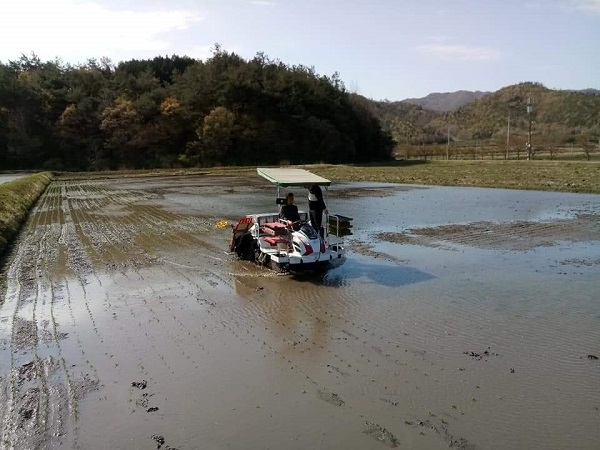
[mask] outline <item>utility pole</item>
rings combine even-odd
[[[529,122],[528,136],[527,149],[527,159],[533,159],[533,154],[531,140],[531,131],[532,123],[531,116],[532,108],[531,99],[532,98],[528,97],[527,104],[527,111]]]
[[[510,132],[510,109],[508,113],[507,128],[507,133],[506,148],[506,152],[505,159],[508,160],[509,158],[509,152]]]
[[[448,123],[447,134],[447,141],[446,156],[446,160],[449,160],[449,152],[450,134],[449,125]]]

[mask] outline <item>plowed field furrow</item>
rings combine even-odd
[[[64,331],[69,329],[66,323],[59,323],[58,318],[62,316],[56,312],[61,310],[55,305],[64,299],[60,292],[56,299],[57,292],[52,284],[51,277],[57,274],[55,265],[58,258],[55,245],[51,245],[49,250],[44,256],[44,264],[37,277],[44,286],[44,291],[51,300],[42,303],[50,308],[44,308],[44,323],[52,322],[51,333],[47,328],[44,332],[43,340],[53,343],[50,347],[53,365],[52,370],[47,370],[51,374],[49,391],[51,395],[48,404],[47,411],[48,423],[45,428],[46,432],[50,437],[44,440],[48,442],[55,442],[67,433],[72,446],[76,446],[77,436],[76,430],[77,410],[76,404],[77,388],[77,377],[73,375],[71,369],[74,365],[73,361],[66,362],[60,343],[70,334]],[[55,216],[59,223],[50,227],[50,234],[49,245],[59,241],[62,234],[60,223],[60,196],[53,196],[53,200],[59,200],[50,207],[57,212]],[[42,222],[47,222],[49,215],[45,214],[37,218]]]
[[[159,353],[150,338],[154,331],[153,329],[149,336],[148,330],[153,328],[146,318],[144,313],[131,307],[126,296],[112,297],[107,292],[105,300],[108,309],[104,312],[112,311],[110,319],[103,320],[100,325],[100,329],[105,331],[107,336],[103,343],[104,354],[110,361],[110,365],[103,365],[100,369],[100,373],[111,379],[120,381],[119,396],[104,393],[103,400],[112,403],[117,411],[127,409],[129,415],[141,407],[147,406],[147,392],[140,392],[140,388],[134,386],[135,383],[147,382],[152,383],[155,374],[149,373],[146,367],[150,363],[160,362],[169,374],[173,374],[173,369],[167,363],[164,356]],[[143,345],[138,344],[140,336],[144,336]],[[129,278],[124,277],[125,286],[129,285]],[[129,325],[124,327],[126,320]],[[151,361],[157,357],[157,361]]]
[[[108,230],[117,236],[121,236],[120,240],[124,246],[128,244],[132,245],[133,241],[137,242],[136,248],[142,251],[142,255],[146,255],[154,249],[164,246],[166,238],[173,247],[185,248],[200,243],[206,246],[204,242],[197,239],[194,234],[204,231],[195,222],[182,216],[163,212],[158,208],[151,206],[139,206],[134,213],[114,215],[108,213],[100,218]],[[151,233],[144,233],[144,240],[134,239],[140,235],[140,230],[149,227],[158,231]],[[112,198],[116,203],[127,204],[128,202],[116,195]],[[127,234],[125,230],[133,230],[131,238],[123,242],[123,236]],[[165,223],[170,224],[171,231],[165,231]],[[201,226],[205,228],[206,224]]]
[[[60,342],[68,337],[68,333],[62,330],[67,328],[64,322],[59,323],[58,317],[64,317],[66,314],[59,312],[66,309],[64,299],[59,296],[55,287],[51,284],[51,296],[50,317],[52,324],[52,336],[53,342],[57,350],[54,379],[52,383],[53,400],[50,404],[49,417],[55,429],[53,435],[57,438],[61,438],[66,435],[68,440],[73,444],[76,442],[76,435],[67,431],[75,429],[74,423],[75,419],[74,415],[69,414],[72,410],[71,405],[72,403],[70,394],[73,390],[69,383],[71,378],[62,347]]]
[[[75,230],[74,221],[69,204],[64,202],[55,217],[60,220],[64,212],[64,226],[59,229],[54,227],[55,232],[52,241],[58,242],[61,249],[58,256],[47,257],[47,261],[58,262],[59,266],[63,265],[62,260],[67,264],[69,277],[61,284],[51,287],[51,305],[48,317],[52,324],[52,336],[56,346],[62,374],[54,375],[52,390],[58,398],[51,402],[53,408],[48,408],[50,417],[64,429],[69,429],[72,442],[76,444],[77,434],[78,400],[92,390],[96,390],[100,383],[95,363],[89,355],[93,348],[89,342],[104,340],[99,334],[88,298],[87,289],[96,288],[99,284],[92,265],[86,264],[87,254]],[[87,339],[83,342],[81,331],[85,329],[95,332],[95,339]],[[48,266],[42,271],[53,276],[57,275],[56,267]],[[60,437],[66,431],[60,431],[55,434]]]
[[[134,213],[135,220],[134,224],[136,230],[148,227],[156,234],[163,236],[165,235],[165,225],[169,226],[174,232],[186,234],[194,234],[210,228],[211,224],[193,217],[189,217],[171,213],[159,207],[152,205],[148,205],[143,203],[147,196],[141,196],[138,199],[132,198],[132,193],[121,191],[112,191],[106,188],[106,191],[98,191],[99,195],[110,196],[112,203],[122,206],[131,206],[130,208],[126,208],[130,213]],[[139,211],[145,216],[139,216]],[[140,203],[135,206],[134,203]]]
[[[95,200],[86,205],[78,208],[78,213],[84,234],[94,238],[89,240],[98,253],[104,253],[108,250],[107,246],[110,245],[114,251],[110,252],[114,258],[118,253],[131,255],[131,252],[140,253],[136,248],[131,248],[135,236],[139,234],[141,229],[146,223],[138,219],[129,226],[125,227],[119,216],[115,217],[109,212],[105,212],[99,213],[103,203],[102,199],[109,196],[107,192],[98,190],[96,186]],[[115,203],[129,204],[129,201],[122,199],[115,194],[110,198]],[[115,261],[117,264],[124,259],[116,257]]]
[[[73,220],[80,224],[80,228],[85,239],[82,243],[85,247],[86,252],[93,254],[96,267],[103,268],[107,265],[115,268],[121,266],[126,259],[123,252],[127,250],[120,245],[122,238],[117,237],[117,233],[107,235],[106,228],[102,226],[102,222],[90,217],[87,210],[83,208],[78,208],[77,211],[73,211]]]
[[[273,321],[258,319],[244,310],[231,309],[217,303],[224,290],[229,292],[235,288],[229,279],[210,269],[199,271],[168,259],[155,249],[165,248],[166,238],[173,249],[186,249],[190,246],[214,249],[213,245],[196,238],[195,232],[211,229],[207,223],[189,221],[185,217],[163,211],[151,205],[134,205],[130,195],[119,199],[117,194],[112,195],[111,201],[134,208],[131,212],[113,214],[110,210],[98,212],[105,204],[102,199],[110,195],[95,186],[93,191],[86,188],[75,190],[61,210],[65,215],[65,225],[61,234],[70,271],[63,287],[57,286],[57,297],[67,296],[70,309],[70,338],[64,349],[63,367],[75,366],[68,375],[68,391],[72,392],[70,408],[77,414],[77,380],[91,373],[90,384],[99,383],[101,372],[85,357],[88,352],[95,354],[93,339],[83,338],[80,329],[87,328],[104,345],[118,373],[134,381],[140,377],[152,383],[178,373],[194,373],[201,369],[203,357],[210,356],[202,343],[208,334],[228,333],[244,345],[261,348],[265,358],[274,356],[289,366],[289,371],[309,381],[326,401],[338,399],[333,389],[344,392],[340,380],[362,384],[367,391],[370,383],[382,383],[387,380],[375,374],[361,374],[365,381],[357,381],[357,375],[348,376],[344,363],[351,361],[353,346],[348,343],[347,354],[330,354],[331,364],[326,368],[303,368],[304,353],[318,346],[324,348],[321,335],[274,320],[280,330],[276,333],[269,328]],[[109,321],[96,322],[88,299],[87,288],[100,289],[95,261],[118,259],[120,255],[130,261],[138,255],[168,263],[154,267],[169,284],[157,290],[152,283],[132,291],[131,283],[144,280],[146,276],[140,265],[129,264],[115,283],[117,291],[130,290],[130,294],[112,298],[106,293],[103,303],[110,309],[124,307],[130,319],[127,328],[118,317],[112,330],[114,335],[104,341],[102,335],[110,332]],[[316,312],[308,312],[301,306],[294,306],[290,312],[306,318],[310,322],[322,321],[325,326],[335,329],[333,324],[318,317]],[[128,402],[131,413],[147,405],[146,399],[139,396],[136,388],[129,388]],[[351,390],[347,394],[346,408],[353,409],[348,399],[352,399]],[[138,344],[140,335],[146,336],[145,347]],[[141,230],[145,230],[143,240],[134,239]],[[79,265],[85,254],[91,263]],[[205,314],[194,316],[198,305]],[[84,191],[92,197],[84,201],[81,197]],[[209,255],[199,254],[195,257],[209,260]],[[189,347],[189,341],[197,343],[193,352]],[[191,302],[196,302],[196,307],[190,310]],[[71,275],[79,281],[73,284]],[[337,334],[344,336],[342,327]],[[132,240],[125,238],[129,231]],[[81,357],[72,359],[79,352]],[[199,277],[203,282],[193,281]]]
[[[197,373],[200,367],[199,362],[194,355],[190,353],[184,344],[189,338],[190,330],[181,327],[181,322],[175,316],[168,313],[168,308],[157,310],[162,294],[155,292],[153,287],[146,287],[126,295],[120,296],[112,301],[112,305],[120,305],[116,328],[113,327],[113,335],[111,339],[119,343],[112,355],[119,366],[123,366],[122,375],[133,387],[129,388],[127,405],[131,413],[151,407],[158,402],[165,401],[160,395],[159,381],[184,373]],[[143,379],[152,387],[151,391],[141,392],[134,384]],[[195,354],[203,348],[200,338],[194,349]],[[173,300],[173,292],[167,292],[164,303]],[[124,327],[125,315],[129,316],[129,326]],[[141,335],[143,338],[144,346],[139,345]],[[165,348],[171,349],[165,353]]]
[[[38,276],[40,292],[38,299],[42,299],[39,310],[40,321],[43,325],[38,327],[40,344],[36,353],[38,355],[43,354],[43,371],[48,377],[39,376],[42,380],[46,377],[45,388],[40,400],[45,400],[43,421],[37,424],[36,429],[44,431],[44,435],[39,437],[41,442],[49,443],[53,446],[61,444],[63,436],[67,435],[67,430],[74,428],[69,399],[72,395],[72,390],[68,384],[70,377],[69,369],[66,364],[60,345],[61,340],[66,337],[66,333],[61,330],[54,313],[54,290],[49,277],[54,271],[52,266],[55,260],[54,243],[61,231],[54,229],[54,233],[49,233],[50,238],[46,240],[48,252],[39,252],[43,256]],[[76,442],[70,440],[77,435],[70,432],[67,439],[71,445]]]
[[[98,345],[94,344],[93,340],[85,345],[81,344],[82,347],[86,347],[92,350],[96,347],[101,347],[93,353],[97,355],[102,354],[111,362],[107,363],[103,363],[104,370],[111,370],[121,374],[120,366],[126,364],[128,358],[119,358],[114,356],[118,353],[115,347],[119,345],[119,341],[109,346],[110,339],[105,339],[99,329],[94,318],[90,304],[87,300],[86,286],[81,283],[82,295],[85,300],[86,312],[90,319],[92,327],[97,338]],[[124,247],[122,251],[118,245],[110,245],[104,249],[104,253],[102,257],[105,261],[126,261],[128,250]],[[94,201],[87,208],[81,207],[77,207],[77,211],[74,215],[74,219],[80,223],[98,223],[98,221],[88,215],[86,210],[98,208],[99,204]],[[84,231],[92,237],[99,238],[107,242],[110,240],[114,243],[114,237],[121,234],[119,229],[115,231],[114,236],[105,237],[106,227],[98,226],[96,227],[89,227]],[[104,315],[112,310],[115,318],[116,316],[115,307],[116,303],[113,299],[111,303],[108,292],[102,297],[109,308],[104,310]],[[95,252],[103,251],[96,244],[93,249],[88,247],[89,252],[97,251]],[[122,275],[129,280],[129,271],[122,271]],[[108,335],[113,332],[110,328],[104,331]],[[120,332],[125,330],[122,326]],[[80,337],[77,341],[81,342]],[[101,196],[95,196],[97,199]],[[99,241],[91,241],[95,243]]]
[[[353,334],[346,329],[350,323],[339,318],[340,325],[336,324],[334,317],[329,318],[326,310],[322,318],[307,312],[301,303],[288,304],[289,316],[304,317],[307,323],[307,327],[294,328],[285,321],[276,321],[278,334],[263,331],[272,329],[264,325],[270,325],[256,317],[245,316],[243,311],[214,306],[206,312],[215,316],[215,322],[219,322],[236,338],[246,344],[253,341],[263,346],[266,352],[264,356],[275,355],[290,365],[290,370],[299,374],[308,380],[321,392],[332,392],[333,388],[343,390],[345,385],[362,385],[363,393],[388,399],[393,398],[397,402],[401,397],[399,389],[409,388],[406,384],[415,368],[398,360],[400,351],[398,345],[381,336],[381,345],[376,346],[372,344],[373,335],[369,344],[357,335]],[[302,370],[305,355],[317,347],[324,348],[325,342],[320,339],[332,339],[346,341],[345,347],[336,349],[336,354],[329,350],[327,370]],[[397,367],[394,371],[385,369],[362,373],[352,367],[359,367],[364,365],[378,367]],[[308,324],[316,324],[332,336],[326,337],[314,332]],[[199,285],[182,270],[176,270],[180,276],[200,289]],[[421,388],[426,387],[428,383],[419,372],[413,379],[419,379]],[[352,387],[345,398],[351,398],[354,394]],[[401,379],[402,385],[397,381]]]
[[[80,273],[85,276],[92,273],[92,266],[93,262],[87,259],[87,254],[85,250],[84,244],[80,244],[80,236],[77,230],[72,212],[69,207],[68,203],[64,202],[63,205],[63,212],[65,219],[61,235],[61,239],[65,246],[65,255],[67,255],[67,263],[69,268],[76,273]]]
[[[67,247],[70,251],[70,261],[71,267],[75,268],[85,276],[93,276],[94,268],[102,265],[102,258],[95,252],[88,251],[94,248],[93,243],[82,227],[80,208],[76,199],[69,198],[66,202],[63,202],[63,211],[65,215],[65,225],[68,238]]]
[[[120,328],[121,341],[126,342],[129,354],[136,355],[137,361],[138,375],[133,370],[123,372],[131,374],[129,379],[135,380],[139,377],[151,381],[162,378],[160,374],[150,373],[146,370],[146,366],[155,367],[157,361],[169,377],[177,371],[187,373],[195,373],[199,368],[199,363],[192,354],[188,352],[183,344],[183,337],[188,340],[192,335],[196,344],[195,350],[202,349],[202,335],[197,330],[186,327],[178,317],[178,311],[172,309],[170,305],[174,295],[176,296],[174,304],[185,307],[185,299],[179,301],[177,294],[171,292],[155,291],[153,285],[149,285],[148,292],[136,294],[132,296],[124,296],[110,301],[112,306],[125,304],[133,321],[137,323],[138,327]],[[113,217],[108,214],[105,220],[116,227],[128,224],[133,227],[140,227],[156,219],[155,215],[151,214],[147,216],[138,214]],[[170,280],[168,291],[182,291],[184,286],[173,273],[161,268],[165,275],[165,279]],[[134,388],[130,393],[130,406],[132,411],[147,403],[145,398],[133,398],[137,393]],[[132,265],[128,269],[127,273],[137,273],[136,279],[143,280],[144,276],[136,266]],[[146,336],[146,346],[142,348],[136,346],[137,336],[142,335]],[[176,348],[175,352],[164,353],[164,347]],[[141,298],[141,302],[132,303],[131,299]],[[114,357],[120,361],[124,359],[122,354]],[[183,242],[182,246],[189,245],[189,242]],[[130,278],[125,273],[125,282]],[[157,221],[157,226],[165,226]],[[163,295],[165,300],[160,300]],[[193,296],[193,292],[188,293]]]
[[[19,383],[18,370],[15,360],[15,352],[17,352],[13,338],[15,334],[14,330],[18,308],[19,299],[22,287],[18,275],[20,265],[25,255],[25,246],[19,246],[19,250],[11,262],[7,276],[7,286],[6,293],[2,302],[2,311],[3,315],[2,320],[4,326],[0,329],[3,333],[3,341],[9,343],[3,347],[3,356],[0,363],[10,361],[9,367],[3,367],[3,374],[7,374],[1,378],[3,396],[1,444],[3,448],[14,448],[14,444],[12,435],[14,430],[17,426],[17,404],[19,400]]]
[[[119,227],[113,228],[112,220],[114,217],[110,212],[115,203],[114,194],[102,189],[102,190],[96,185],[92,185],[88,187],[93,196],[86,204],[82,210],[88,219],[84,223],[88,226],[95,226],[100,229],[105,239],[102,245],[107,245],[111,243],[116,244],[122,244],[130,239],[125,230]]]
[[[222,199],[224,216],[235,215],[236,205],[268,203],[264,191],[235,189],[225,198],[220,180],[202,176],[185,179],[159,178],[53,182],[39,199],[10,257],[0,312],[0,449],[63,448],[372,448],[512,448],[595,448],[597,410],[596,377],[596,304],[582,300],[579,291],[593,292],[593,266],[560,265],[558,261],[596,261],[597,243],[570,246],[561,239],[575,241],[599,236],[596,200],[587,197],[589,216],[551,222],[511,222],[511,205],[498,222],[450,223],[438,211],[420,213],[418,223],[445,223],[449,226],[409,229],[410,217],[403,218],[407,232],[375,234],[380,222],[356,233],[365,245],[353,245],[347,262],[321,276],[277,274],[247,262],[237,261],[226,252],[229,231],[217,228],[215,214]],[[532,211],[540,211],[540,217],[566,217],[547,212],[528,196]],[[550,243],[555,244],[557,267],[551,266],[552,248],[521,252]],[[373,207],[347,197],[351,212]],[[369,217],[356,215],[356,221],[369,227]],[[426,246],[387,246],[385,241]],[[569,424],[551,410],[559,406]],[[470,214],[460,212],[451,217],[462,221]],[[370,232],[381,241],[371,243]],[[413,193],[402,191],[408,202]],[[564,284],[573,282],[573,294]]]
[[[184,335],[186,339],[193,334],[176,315],[169,303],[179,304],[183,301],[180,296],[179,292],[183,292],[183,286],[168,286],[165,290],[157,291],[154,286],[150,285],[130,297],[139,299],[134,305],[125,295],[122,299],[133,318],[147,317],[146,321],[142,322],[138,321],[140,332],[149,337],[149,343],[157,356],[169,371],[173,371],[175,367],[179,367],[182,359],[195,369],[199,369],[199,363],[182,344]],[[177,351],[167,354],[162,354],[155,344],[155,341],[172,344]],[[197,348],[203,349],[201,336],[197,336]],[[169,274],[171,280],[174,274]]]
[[[334,390],[349,400],[356,395],[356,386],[360,386],[362,394],[377,398],[389,399],[393,403],[410,398],[415,389],[426,389],[434,386],[437,381],[434,376],[424,375],[422,370],[417,372],[416,367],[426,361],[424,354],[414,353],[403,345],[401,340],[393,341],[383,335],[378,335],[365,327],[360,328],[346,318],[323,310],[318,312],[307,309],[307,305],[300,301],[292,301],[288,298],[274,299],[261,292],[254,300],[258,303],[278,302],[278,306],[272,309],[285,309],[285,315],[272,321],[257,315],[248,316],[241,310],[210,309],[209,313],[216,315],[216,320],[220,320],[240,339],[252,338],[263,341],[270,351],[280,356],[296,370],[303,366],[308,354],[325,353],[328,364],[324,367],[305,368],[301,373],[322,390]],[[436,402],[432,402],[427,408],[437,412]],[[297,322],[289,321],[290,317],[303,318]],[[336,342],[335,350],[331,349],[330,342]],[[370,371],[363,371],[363,367],[372,367]],[[239,319],[246,316],[246,320],[240,324]],[[261,328],[267,331],[268,340]]]
[[[86,333],[88,342],[85,346],[81,343],[83,339],[78,335],[77,340],[80,344],[82,350],[91,344],[91,349],[93,349],[93,343],[97,342],[100,346],[104,344],[104,338],[99,332],[94,313],[95,305],[91,305],[91,303],[88,292],[92,292],[101,291],[102,283],[93,265],[87,265],[82,273],[80,270],[79,259],[81,254],[89,255],[94,253],[91,247],[74,237],[67,239],[69,243],[68,247],[67,255],[70,265],[72,275],[77,282],[65,280],[65,288],[73,324],[76,328],[80,329],[91,330],[94,334]],[[97,370],[86,356],[87,364],[94,375],[96,382],[99,382]],[[72,221],[78,221],[82,220],[81,214],[68,210],[73,214]],[[68,232],[63,235],[70,236]],[[77,317],[79,323],[76,322],[75,317]]]
[[[205,331],[207,326],[204,322],[203,317],[215,303],[202,297],[210,297],[211,285],[201,285],[185,272],[176,268],[171,268],[167,270],[165,267],[160,267],[165,276],[171,279],[185,280],[188,283],[178,282],[180,295],[175,294],[175,301],[172,302],[166,301],[160,303],[176,323],[176,328],[198,343],[199,348],[204,349],[202,342],[203,336],[198,329],[190,328],[190,321],[192,324],[196,320],[202,324]],[[203,306],[197,318],[195,312],[196,306]],[[154,297],[160,297],[159,293],[154,292]],[[187,314],[181,311],[190,310]],[[182,320],[184,316],[187,323]],[[211,274],[206,272],[205,276]]]
[[[49,378],[55,371],[56,352],[53,347],[48,318],[52,295],[47,282],[48,262],[53,260],[56,228],[44,224],[51,208],[52,199],[43,195],[30,216],[25,228],[33,238],[22,242],[22,248],[36,253],[33,265],[21,264],[22,259],[18,256],[13,261],[14,274],[9,278],[14,281],[15,288],[9,290],[8,295],[13,295],[16,300],[14,305],[12,342],[16,344],[12,349],[11,362],[12,394],[6,404],[8,413],[3,416],[3,442],[9,449],[17,443],[31,448],[39,448],[55,441],[60,434],[60,422],[51,412],[58,401],[54,394],[55,391]]]
[[[300,322],[308,322],[305,329],[292,328],[285,321],[277,322],[277,328],[265,327],[255,318],[244,319],[237,310],[233,311],[216,304],[206,312],[215,318],[213,322],[220,323],[235,339],[254,348],[257,344],[262,349],[263,358],[274,357],[281,360],[289,372],[308,381],[322,400],[337,405],[343,405],[346,411],[353,411],[357,418],[366,417],[380,424],[400,423],[424,418],[427,404],[417,407],[408,399],[412,396],[406,394],[406,390],[424,389],[435,386],[436,380],[427,381],[421,372],[414,374],[416,367],[401,361],[381,348],[370,343],[347,331],[344,325],[336,325],[333,318],[329,320],[313,316],[308,316],[301,306],[288,306],[289,317],[304,317]],[[335,350],[326,350],[328,364],[318,365],[306,364],[310,359],[309,354],[318,354],[317,346],[323,349],[326,342],[318,342],[321,338],[335,340],[347,340],[345,348],[338,345]],[[367,412],[362,404],[365,396],[389,404],[389,408],[384,408],[380,413]],[[329,338],[311,332],[309,324],[318,323],[324,331],[328,329]],[[451,415],[451,407],[446,410],[435,410],[440,414]],[[257,295],[256,301],[265,301],[264,295]],[[370,371],[359,370],[358,367],[373,367]],[[357,397],[356,386],[362,389]],[[333,333],[328,327],[337,328]],[[396,353],[401,352],[394,346]]]
[[[326,385],[350,386],[349,396],[353,395],[353,389],[360,385],[364,394],[397,402],[401,398],[407,399],[415,396],[417,389],[427,389],[436,385],[439,372],[435,365],[425,372],[417,367],[432,365],[432,359],[423,351],[410,344],[402,332],[402,327],[397,324],[391,329],[389,322],[380,319],[389,315],[384,311],[364,310],[356,305],[352,306],[352,315],[358,315],[365,320],[355,324],[348,313],[339,314],[337,305],[330,312],[325,298],[318,301],[303,297],[299,291],[293,299],[288,294],[271,296],[256,278],[240,277],[239,282],[248,285],[244,297],[251,299],[246,303],[231,304],[236,307],[226,313],[233,318],[246,318],[240,329],[253,330],[256,324],[272,333],[267,341],[297,365],[302,366],[308,355],[321,354],[328,364],[324,372],[322,368],[308,372],[312,379]],[[439,411],[441,403],[433,399],[428,406],[431,411]],[[214,314],[226,314],[220,308]],[[363,367],[371,367],[371,371],[365,371]]]
[[[69,352],[73,359],[77,358],[77,361],[67,361],[73,363],[82,376],[91,375],[99,383],[97,369],[86,353],[93,350],[93,343],[101,342],[101,337],[95,324],[94,318],[89,309],[86,298],[87,296],[85,286],[80,283],[74,283],[72,279],[67,279],[62,286],[57,285],[57,291],[63,291],[68,305],[71,318],[71,323],[70,332],[72,336],[68,343],[76,343],[77,352]]]
[[[151,355],[158,358],[158,362],[172,375],[175,367],[185,367],[179,359],[172,363],[168,362],[174,358],[172,354],[164,355],[155,343],[156,329],[156,324],[160,324],[159,328],[164,332],[164,337],[158,339],[162,346],[166,343],[172,342],[174,346],[178,349],[178,353],[197,369],[199,364],[188,354],[178,341],[172,338],[183,331],[171,325],[165,327],[164,322],[169,322],[169,317],[164,315],[158,316],[146,299],[146,295],[142,295],[143,304],[149,309],[152,326],[147,330],[148,321],[138,322],[139,330],[125,329],[121,327],[120,332],[123,338],[123,342],[134,343],[138,341],[134,338],[142,333],[149,338],[147,343],[152,351]],[[133,354],[141,355],[137,366],[141,377],[152,379],[151,375],[145,369],[149,356],[146,348],[136,348],[135,344],[128,350]],[[126,305],[133,320],[146,315],[140,308],[138,303],[133,309],[127,296],[110,302],[114,305],[118,303]],[[82,222],[93,220],[84,212],[84,208],[78,208],[78,220]],[[126,273],[138,273],[138,278],[144,278],[133,264]],[[106,228],[100,227],[90,232],[97,234],[102,234]],[[138,402],[130,398],[130,404],[133,409],[139,407]],[[108,213],[106,222],[114,226],[115,222]],[[123,361],[125,356],[121,354],[114,356],[116,360]],[[121,230],[116,228],[115,235],[122,235]],[[114,248],[108,253],[114,253]],[[175,335],[172,330],[178,330]],[[124,277],[128,280],[128,274]]]
[[[151,295],[140,295],[143,305],[147,308],[150,315],[151,323],[156,324],[152,326],[150,330],[139,330],[150,337],[148,341],[154,355],[158,357],[159,361],[168,371],[172,372],[174,367],[184,367],[191,364],[190,370],[198,370],[199,364],[181,345],[180,335],[188,337],[192,335],[192,331],[184,325],[172,309],[169,301],[149,302],[147,298],[160,299],[162,294],[168,294],[169,298],[174,294],[155,292],[151,286]],[[154,213],[155,208],[143,208],[143,212],[139,212],[134,215],[130,214],[114,217],[108,216],[107,222],[121,225],[126,223],[133,228],[137,228],[153,222],[160,228],[162,218]],[[187,360],[187,364],[183,364],[177,360],[171,363],[174,354],[163,355],[154,341],[156,334],[157,328],[165,334],[165,339],[159,339],[160,347],[170,342],[178,349],[177,353]],[[147,234],[143,242],[146,249],[159,247],[164,245],[164,229],[159,235]],[[184,285],[171,273],[161,266],[161,270],[165,273],[165,279],[173,280],[177,282],[176,290],[183,290]],[[189,245],[189,238],[173,238],[173,233],[169,233],[169,240],[175,245],[179,244],[183,247]],[[138,305],[135,309],[130,306],[130,313],[132,317],[144,316]],[[201,335],[196,340],[198,348],[203,349]],[[167,315],[161,310],[157,310],[158,307],[166,309]],[[132,270],[139,273],[138,269],[133,266]],[[139,367],[143,367],[145,363],[141,361]],[[151,376],[146,371],[142,375]],[[124,299],[125,303],[129,305],[129,301]],[[170,324],[171,318],[175,323]],[[173,217],[168,218],[173,222]],[[193,292],[188,293],[193,296]],[[180,304],[179,300],[175,304]],[[138,275],[143,278],[142,274]]]

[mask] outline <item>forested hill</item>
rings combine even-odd
[[[511,134],[516,142],[525,141],[531,120],[532,126],[532,135],[535,139],[536,145],[563,145],[569,143],[597,143],[600,136],[600,96],[594,92],[551,90],[538,83],[526,82],[506,87],[482,97],[454,111],[444,113],[431,110],[404,102],[373,102],[374,109],[381,120],[384,128],[390,132],[396,141],[402,145],[421,145],[446,143],[449,137],[451,142],[466,142],[471,141],[501,143],[506,141],[508,124],[510,120]],[[529,115],[527,111],[528,100],[531,106]]]
[[[79,170],[192,166],[331,162],[340,163],[379,161],[391,158],[393,142],[372,111],[371,101],[348,93],[338,75],[321,76],[305,66],[289,66],[259,53],[252,61],[224,51],[217,45],[212,57],[205,61],[176,56],[123,62],[115,66],[106,60],[91,60],[79,66],[64,65],[60,61],[42,62],[34,55],[0,65],[0,169],[36,169]]]
[[[422,98],[410,98],[403,100],[404,102],[423,107],[423,108],[441,112],[449,112],[454,111],[461,107],[466,105],[489,94],[490,92],[460,90],[460,91],[444,93],[432,93]]]

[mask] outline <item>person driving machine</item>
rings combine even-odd
[[[290,192],[286,196],[286,204],[281,207],[280,214],[280,218],[288,221],[288,225],[292,225],[301,221],[297,206],[294,203],[294,194]]]

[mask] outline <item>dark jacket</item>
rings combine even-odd
[[[315,185],[311,186],[309,190],[309,210],[321,211],[326,209],[326,206],[324,202],[322,191],[319,185]]]
[[[284,219],[293,221],[294,222],[300,221],[301,219],[299,215],[298,209],[296,205],[292,204],[293,205],[283,205],[280,212],[280,217]]]

